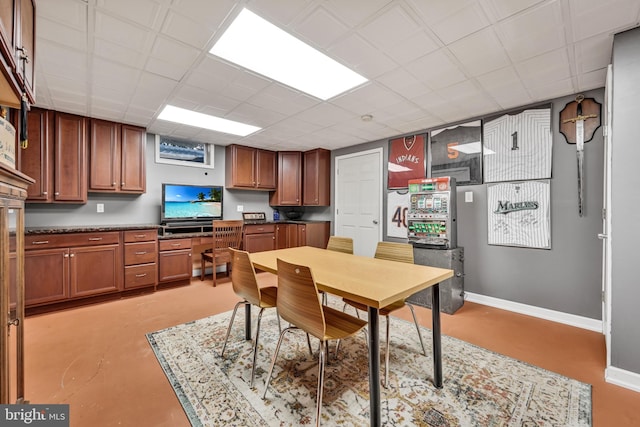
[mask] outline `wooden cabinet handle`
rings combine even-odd
[[[104,239],[101,237],[95,237],[93,238],[88,238],[89,241],[100,241]]]
[[[172,243],[171,246],[176,247],[180,247],[183,245],[180,243]]]
[[[139,252],[135,252],[136,255],[143,255],[148,253],[145,251],[141,251]]]
[[[34,245],[38,245],[47,244],[50,242],[47,240],[43,240],[45,241],[34,241],[30,244]]]
[[[147,276],[147,273],[144,273],[140,274],[136,274],[135,277],[143,277]]]

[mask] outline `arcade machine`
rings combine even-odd
[[[408,184],[410,199],[407,217],[408,240],[414,247],[414,258],[416,264],[426,265],[454,270],[454,276],[440,283],[440,303],[442,312],[452,314],[464,304],[463,265],[464,253],[463,248],[457,247],[456,190],[455,178],[449,177],[437,177],[409,180]],[[408,302],[431,308],[431,289],[425,289],[408,298]]]

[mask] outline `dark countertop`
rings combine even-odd
[[[125,231],[129,230],[152,229],[158,229],[162,227],[157,224],[122,224],[118,225],[96,225],[74,226],[58,226],[36,227],[25,227],[25,235],[50,234],[72,233],[91,232]]]
[[[25,235],[54,234],[71,233],[94,232],[123,231],[145,229],[155,229],[162,230],[163,226],[156,224],[121,224],[117,225],[94,225],[72,226],[55,226],[25,227]],[[329,220],[280,220],[278,221],[246,221],[245,225],[274,224],[308,224],[329,222]],[[213,234],[210,232],[172,233],[166,233],[157,237],[160,239],[170,239],[200,237],[207,237]]]

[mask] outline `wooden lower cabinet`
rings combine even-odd
[[[243,249],[251,253],[276,249],[276,224],[252,224],[244,226]]]
[[[321,248],[326,248],[328,242],[330,230],[330,226],[329,222],[319,222],[315,223],[298,224],[298,246],[311,246]]]
[[[298,224],[276,224],[276,249],[283,249],[298,246]]]
[[[181,281],[189,281],[192,275],[193,269],[191,238],[187,239],[173,239],[161,240],[159,243],[158,272],[158,281],[161,283]]]
[[[122,251],[118,232],[99,233],[55,234],[36,236],[25,236],[25,298],[26,306],[30,307],[121,291],[123,287]]]
[[[157,229],[144,229],[142,230],[132,230],[123,232],[124,240],[124,290],[138,288],[156,286],[158,278],[157,263],[158,254]]]

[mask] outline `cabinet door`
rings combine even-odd
[[[35,104],[35,8],[33,0],[20,0],[20,12],[19,45],[16,50],[16,62],[18,70],[18,79],[23,86],[31,102]]]
[[[55,147],[54,164],[54,201],[86,203],[87,199],[87,139],[86,118],[66,113],[55,112],[55,136],[54,143]]]
[[[70,277],[70,298],[77,297],[87,296],[111,292],[116,292],[122,290],[122,277],[123,271],[122,256],[119,244],[93,246],[70,249],[69,253]]]
[[[159,267],[158,265],[159,282],[167,282],[187,279],[191,278],[193,269],[192,260],[192,254],[191,249],[182,249],[184,250],[179,250],[160,252],[159,255]]]
[[[311,246],[321,248],[326,248],[329,237],[329,222],[320,222],[318,223],[298,224],[298,242],[299,246]]]
[[[255,188],[256,182],[255,169],[256,171],[256,149],[254,148],[236,145],[229,145],[226,149],[226,184],[228,188]]]
[[[244,242],[244,250],[245,250],[251,253],[264,251],[271,250],[275,250],[275,237],[274,233],[263,233],[259,234],[245,235]]]
[[[276,188],[277,180],[277,157],[276,152],[258,149],[256,152],[256,174],[257,178],[256,187],[263,189],[270,189],[272,190]]]
[[[302,204],[301,193],[302,189],[301,184],[301,169],[302,165],[301,160],[302,159],[301,152],[278,152],[278,185],[276,191],[271,194],[270,201],[270,205],[275,206],[298,206]]]
[[[128,125],[122,125],[121,130],[122,147],[121,172],[121,178],[120,187],[121,191],[131,193],[144,193],[146,190],[146,169],[145,165],[146,141],[146,129]]]
[[[15,50],[15,41],[14,22],[16,9],[15,6],[15,0],[3,0],[0,4],[0,52],[6,61],[9,69],[15,69],[15,63],[14,52]]]
[[[120,174],[120,126],[116,123],[108,121],[96,119],[91,119],[90,124],[90,134],[89,151],[90,165],[89,190],[104,191],[110,191],[114,192],[119,188]]]
[[[26,306],[31,306],[63,300],[67,299],[69,295],[69,289],[68,285],[69,279],[69,251],[65,248],[49,249],[29,251],[25,251],[25,300]]]
[[[297,231],[298,227],[296,224],[279,224],[276,228],[276,249],[282,249],[294,247],[298,247],[298,235]]]
[[[315,149],[304,153],[303,178],[303,205],[308,206],[330,206],[330,151],[322,149]]]
[[[25,174],[35,179],[35,183],[29,186],[27,190],[28,192],[27,201],[47,202],[52,200],[53,196],[53,179],[52,172],[53,156],[52,113],[47,110],[39,109],[34,107],[28,113],[28,125],[27,129],[29,138],[27,148],[25,149],[19,149],[19,170]]]

